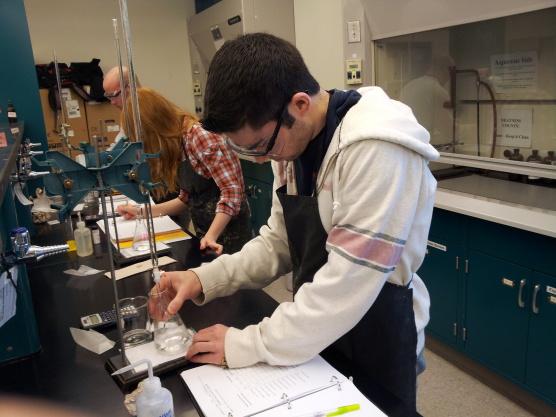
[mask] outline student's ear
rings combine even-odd
[[[302,116],[306,115],[309,111],[312,104],[312,100],[308,93],[304,92],[297,92],[292,98],[290,102],[289,110],[288,110],[290,114],[294,117]]]

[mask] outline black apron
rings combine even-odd
[[[187,158],[179,163],[178,174],[178,184],[181,189],[186,191],[190,194],[189,207],[191,218],[198,239],[202,239],[210,228],[216,213],[216,207],[220,199],[220,190],[213,178],[208,179],[197,173]],[[219,244],[223,245],[223,253],[230,254],[237,252],[251,239],[253,235],[250,223],[250,213],[248,204],[245,197],[241,204],[240,211],[237,216],[233,217],[227,225],[217,240]]]
[[[386,282],[375,302],[356,326],[335,342],[334,346],[353,362],[407,404],[410,410],[416,410],[416,356],[417,338],[414,315],[412,289],[407,286],[399,286]],[[304,283],[313,281],[314,275],[328,260],[328,253],[324,246],[328,236],[320,220],[317,198],[310,196],[286,195],[286,185],[276,191],[283,208],[284,217],[293,267],[293,283],[294,295]]]

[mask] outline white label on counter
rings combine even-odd
[[[427,241],[428,246],[430,246],[432,247],[443,251],[446,252],[447,248],[445,245],[442,245],[438,243],[430,241]]]

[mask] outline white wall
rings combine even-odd
[[[309,68],[324,88],[348,88],[344,79],[345,60],[356,55],[364,60],[364,84],[371,84],[371,40],[412,31],[443,27],[456,22],[461,23],[528,11],[556,5],[556,0],[334,0],[294,0],[296,43],[304,57]],[[154,88],[182,107],[192,110],[194,106],[191,84],[192,80],[186,19],[194,13],[194,0],[129,0],[128,7],[135,69],[143,85]],[[115,0],[99,0],[83,2],[87,8],[76,10],[75,3],[64,0],[24,0],[36,63],[47,63],[53,60],[52,51],[56,50],[59,62],[88,61],[93,58],[101,58],[101,66],[105,72],[117,63],[112,25],[112,18],[120,19],[119,2]],[[362,42],[358,44],[347,44],[347,20],[361,20]]]
[[[133,0],[127,2],[134,66],[143,86],[155,88],[175,103],[191,111],[194,107],[194,99],[191,89],[192,78],[187,35],[187,18],[194,14],[194,0]],[[24,0],[35,59],[35,63],[50,63],[53,59],[53,50],[57,55],[58,61],[64,63],[88,61],[99,57],[104,73],[117,64],[112,18],[121,22],[118,0],[98,0],[86,2],[87,8],[78,11],[68,0]],[[312,72],[324,88],[343,88],[343,42],[342,3],[337,0],[294,0],[295,8],[296,42]],[[123,49],[123,39],[119,39]]]
[[[143,86],[152,87],[180,106],[189,109],[193,109],[193,102],[186,20],[194,11],[194,0],[133,0],[127,2],[134,68]],[[121,26],[119,2],[115,0],[74,1],[60,0],[24,0],[35,61],[35,63],[48,63],[53,61],[53,51],[55,51],[59,62],[87,62],[94,58],[101,59],[100,65],[104,72],[117,65],[117,57],[112,19],[117,19]],[[120,34],[121,48],[125,58],[123,39]]]
[[[324,89],[343,88],[344,84],[343,33],[342,2],[337,0],[294,0],[294,4],[296,39],[296,45],[303,56],[311,72]]]

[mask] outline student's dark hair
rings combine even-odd
[[[310,73],[301,55],[294,45],[278,37],[264,33],[250,33],[226,42],[216,53],[209,67],[207,83],[205,88],[204,111],[201,123],[205,129],[217,133],[237,131],[247,125],[256,130],[272,120],[278,120],[285,105],[297,92],[306,92],[310,95],[316,94],[321,87]]]

